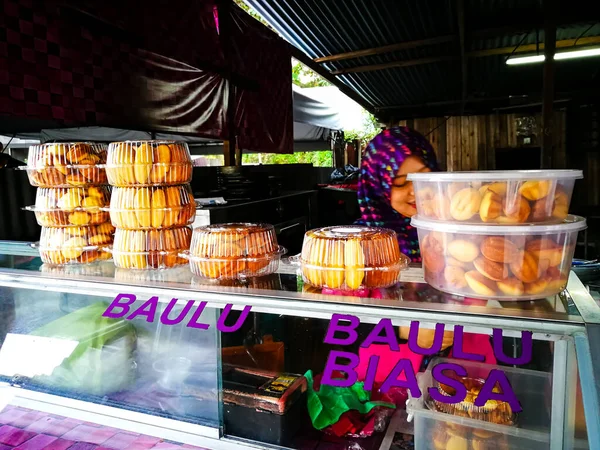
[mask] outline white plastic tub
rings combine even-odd
[[[408,174],[408,180],[413,181],[418,215],[427,219],[467,223],[498,223],[506,225],[528,223],[559,223],[567,217],[575,180],[583,178],[582,170],[534,170],[532,171],[490,171],[468,172],[419,173]]]
[[[434,358],[425,373],[419,376],[419,386],[423,395],[419,398],[410,398],[407,404],[408,421],[414,421],[415,450],[441,450],[459,448],[463,450],[498,449],[548,450],[550,443],[550,434],[551,402],[545,396],[551,389],[551,374],[536,371],[443,358]],[[445,361],[461,365],[466,369],[469,377],[482,377],[493,369],[500,369],[504,372],[522,408],[522,412],[518,414],[515,425],[501,425],[471,418],[437,411],[428,393],[428,388],[438,386],[431,373],[434,366]]]
[[[488,299],[507,300],[530,300],[554,295],[562,291],[566,286],[577,239],[578,232],[586,228],[585,218],[570,215],[561,224],[508,226],[479,224],[472,225],[425,220],[416,215],[410,223],[418,229],[419,241],[423,263],[425,281],[438,290],[458,295]]]

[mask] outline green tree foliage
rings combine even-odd
[[[257,164],[262,164],[266,165],[275,164],[294,164],[309,163],[316,167],[333,167],[333,155],[331,150],[322,150],[324,151],[302,152],[297,152],[293,154],[242,154],[242,165]]]

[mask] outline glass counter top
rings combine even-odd
[[[253,311],[310,317],[331,318],[332,313],[353,314],[373,323],[378,318],[403,319],[408,321],[426,317],[434,321],[452,321],[485,326],[492,324],[510,326],[502,320],[515,320],[553,324],[556,332],[556,326],[567,325],[582,326],[586,321],[585,315],[597,315],[600,309],[575,275],[571,274],[567,291],[553,297],[530,301],[499,301],[475,299],[445,294],[424,283],[420,267],[412,267],[402,273],[400,282],[393,287],[379,290],[364,298],[328,294],[303,284],[295,266],[283,262],[276,274],[244,281],[210,282],[194,277],[186,266],[166,270],[140,271],[115,268],[112,262],[57,267],[43,264],[28,244],[11,242],[4,246],[0,242],[0,284],[33,289],[70,292],[93,295],[114,296],[120,293],[130,293],[144,299],[156,294],[161,301],[167,302],[174,298],[207,301],[209,306],[222,306],[230,302],[239,309],[245,305],[252,305]],[[546,329],[541,325],[536,331],[541,332]]]

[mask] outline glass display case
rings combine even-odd
[[[35,250],[24,244],[3,242],[0,246],[0,390],[6,403],[208,448],[239,449],[254,448],[353,449],[406,448],[399,441],[413,434],[415,449],[541,448],[545,449],[600,448],[599,377],[600,308],[573,272],[567,290],[552,298],[520,302],[480,300],[443,294],[424,283],[421,268],[413,267],[401,273],[401,282],[390,288],[361,292],[318,290],[303,284],[295,266],[283,263],[276,274],[242,281],[208,282],[195,278],[186,266],[158,271],[116,270],[111,261],[81,266],[54,267],[42,264]],[[500,400],[476,408],[463,402],[449,408],[438,401],[430,388],[441,387],[434,368],[442,363],[459,365],[467,371],[461,377],[481,383],[467,392],[482,396],[490,376],[501,372],[503,391],[511,389],[520,407],[500,413]],[[443,339],[436,340],[434,330],[444,324]],[[468,361],[468,354],[479,354],[484,361]],[[415,345],[432,351],[424,355],[415,350]],[[352,406],[355,393],[360,401]]]

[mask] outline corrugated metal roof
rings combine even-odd
[[[323,67],[329,71],[341,71],[364,66],[410,61],[425,58],[450,57],[454,60],[337,75],[337,79],[358,94],[366,104],[381,111],[383,115],[395,114],[412,115],[407,111],[432,103],[449,105],[439,111],[457,111],[462,94],[462,83],[456,0],[304,0],[244,0],[256,10],[286,39],[313,59],[341,53],[442,36],[456,36],[452,41],[368,56],[324,63]],[[466,37],[465,52],[533,44],[544,39],[541,0],[464,0]],[[468,58],[468,99],[493,99],[542,92],[542,65],[513,67],[505,64],[508,54]],[[577,19],[574,25],[558,26],[556,40],[573,39],[600,35],[600,2],[587,2],[583,0],[560,0],[559,5],[559,19],[562,23],[572,18]],[[555,85],[558,92],[593,87],[599,65],[597,59],[557,64]],[[496,30],[495,35],[490,29],[506,28],[508,24],[515,28],[511,31]],[[492,107],[495,102],[486,102],[486,107]]]

